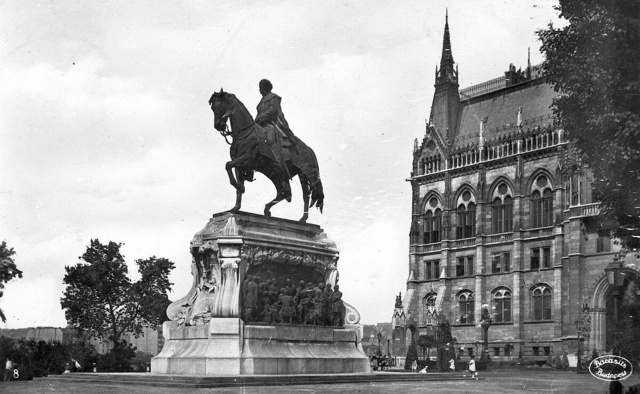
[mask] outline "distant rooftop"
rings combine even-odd
[[[530,69],[520,70],[522,69],[516,70],[512,63],[509,67],[509,71],[505,72],[505,75],[500,77],[459,90],[460,98],[463,101],[476,97],[514,85],[519,83],[538,78],[542,76],[542,65],[531,66]]]

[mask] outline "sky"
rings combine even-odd
[[[120,242],[133,280],[137,279],[134,260],[157,256],[174,260],[171,300],[186,295],[191,285],[189,242],[214,213],[230,209],[235,204],[235,189],[229,185],[224,166],[229,159],[229,147],[213,126],[213,115],[206,101],[221,88],[236,95],[254,115],[259,98],[258,83],[264,77],[271,81],[292,131],[316,152],[325,194],[324,214],[313,208],[308,222],[320,225],[341,251],[338,266],[344,299],[359,310],[364,325],[390,321],[396,295],[406,290],[411,212],[410,176],[414,139],[423,138],[433,96],[434,72],[440,60],[445,19],[448,10],[453,56],[458,66],[461,89],[500,76],[510,65],[526,68],[528,47],[533,65],[543,61],[535,31],[558,19],[551,0],[383,1],[100,1],[13,1],[0,2],[0,238],[16,251],[14,259],[25,276],[7,284],[0,305],[8,319],[0,328],[67,325],[60,303],[65,266],[76,265],[92,239]],[[259,214],[276,189],[260,174],[255,182],[247,184],[242,210]],[[273,216],[297,220],[303,212],[299,182],[292,181],[293,202],[281,202],[272,209]]]

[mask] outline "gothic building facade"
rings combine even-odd
[[[405,329],[407,335],[433,334],[440,321],[448,320],[459,351],[467,357],[482,348],[481,308],[484,304],[490,309],[491,325],[488,330],[488,352],[493,357],[543,357],[575,353],[580,336],[583,349],[609,351],[613,342],[613,286],[607,278],[605,268],[615,265],[619,258],[606,226],[598,217],[598,204],[593,199],[590,185],[592,176],[566,138],[550,107],[556,94],[538,68],[529,63],[523,71],[510,65],[504,76],[461,90],[458,84],[458,70],[454,62],[447,19],[445,26],[441,61],[435,76],[435,89],[430,116],[422,141],[416,140],[413,152],[413,168],[409,179],[412,189],[412,213],[410,233],[409,275],[402,305],[396,305],[393,322],[395,327]],[[619,291],[637,291],[637,271],[634,265],[620,263],[629,274]]]

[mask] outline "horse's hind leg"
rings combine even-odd
[[[301,175],[299,175],[299,180],[301,185],[302,191],[302,195],[304,204],[303,217],[298,221],[305,224],[308,218],[309,202],[309,196],[310,192],[309,187],[309,182],[307,178]]]
[[[272,207],[284,199],[282,196],[282,193],[278,192],[276,198],[275,198],[271,201],[265,205],[264,214],[266,217],[270,217],[271,215],[270,211],[271,207]]]
[[[279,176],[274,172],[273,173],[265,174],[272,182],[276,188],[276,197],[271,201],[265,205],[264,214],[267,218],[271,216],[270,209],[275,205],[281,201],[286,199],[287,201],[291,201],[291,191],[290,184],[288,178]]]

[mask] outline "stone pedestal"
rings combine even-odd
[[[202,375],[259,375],[282,374],[323,374],[369,372],[369,362],[357,340],[355,328],[342,328],[311,326],[281,325],[245,325],[240,319],[234,318],[211,319],[208,325],[180,327],[174,322],[166,322],[163,327],[165,345],[161,353],[151,360],[151,372],[167,374]]]
[[[196,326],[180,326],[175,322],[165,322],[163,326],[163,335],[165,339],[165,343],[161,352],[151,360],[151,371],[155,373],[199,375],[215,374],[224,375],[235,375],[241,373],[240,362],[242,347],[241,339],[243,324],[239,318],[219,318],[210,320],[208,324]]]
[[[195,235],[191,243],[193,283],[189,294],[168,306],[167,313],[171,320],[163,324],[164,348],[151,362],[151,372],[167,374],[228,375],[272,374],[312,374],[369,372],[369,362],[360,345],[359,313],[345,301],[345,327],[330,327],[305,325],[245,323],[241,294],[246,275],[255,275],[263,279],[289,280],[297,284],[299,280],[330,283],[334,289],[339,279],[337,264],[339,253],[334,242],[329,239],[319,226],[240,212],[224,212],[213,216],[204,228]]]

